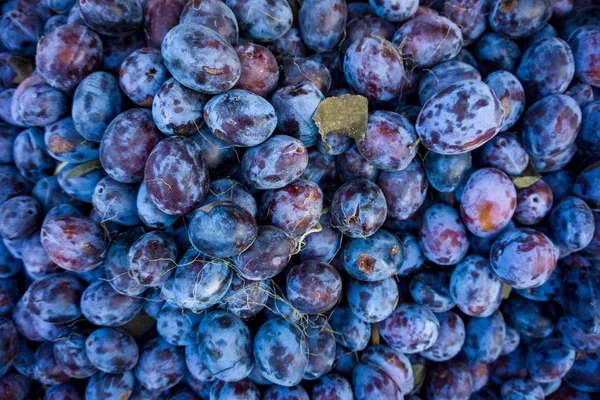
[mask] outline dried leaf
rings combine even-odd
[[[419,388],[424,383],[426,375],[426,368],[424,365],[420,364],[412,364],[412,367],[414,379],[414,383],[413,388]]]
[[[65,177],[65,179],[82,176],[94,170],[98,169],[102,167],[101,163],[99,159],[95,159],[78,165],[70,171],[69,171]]]
[[[512,290],[512,288],[511,286],[506,284],[507,283],[503,283],[503,290],[502,299],[508,299]]]
[[[20,83],[27,78],[33,73],[34,69],[33,64],[31,60],[25,57],[13,55],[8,58],[8,63],[11,67],[16,73],[16,77],[12,81],[17,84]]]
[[[535,168],[531,161],[530,161],[529,165],[522,174],[518,177],[513,177],[512,180],[516,188],[519,189],[528,187],[532,185],[542,178],[542,176]]]
[[[368,121],[368,101],[364,96],[344,94],[338,97],[333,97],[327,98],[320,103],[313,117],[321,135],[324,146],[327,150],[329,146],[326,142],[327,135],[333,133],[349,137],[358,140],[364,140]]]
[[[371,323],[371,339],[372,345],[379,345],[380,343],[380,339],[379,328],[377,323],[373,323],[372,325]]]

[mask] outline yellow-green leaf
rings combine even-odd
[[[519,189],[528,187],[532,185],[542,178],[541,174],[537,171],[534,165],[530,162],[528,166],[525,170],[521,175],[517,177],[513,177],[512,180],[516,188]]]
[[[313,117],[321,135],[323,143],[326,149],[330,148],[326,142],[327,135],[333,133],[349,137],[358,140],[364,140],[368,121],[368,101],[364,96],[345,94],[338,97],[333,97],[327,98],[320,103]]]
[[[420,364],[413,364],[412,367],[414,379],[414,388],[418,388],[424,383],[426,375],[426,368],[424,365]]]
[[[102,167],[101,163],[99,159],[95,159],[78,165],[66,174],[65,179],[82,176],[94,170],[98,169]]]
[[[504,299],[508,299],[512,290],[512,288],[511,286],[506,284],[507,283],[503,283],[503,291],[502,298]]]

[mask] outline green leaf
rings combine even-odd
[[[412,367],[414,379],[414,388],[419,388],[424,383],[426,375],[426,368],[424,365],[420,364],[412,364]]]
[[[319,129],[324,145],[327,151],[330,147],[326,142],[327,135],[333,133],[349,137],[358,140],[364,140],[368,121],[368,101],[364,96],[345,94],[338,97],[333,97],[327,98],[320,103],[315,112],[313,119]]]
[[[99,159],[95,159],[78,165],[66,174],[65,179],[69,179],[69,178],[82,176],[94,170],[98,169],[102,167],[101,163]]]
[[[512,180],[516,188],[520,189],[528,187],[532,185],[542,178],[542,176],[536,169],[531,160],[529,164],[521,175],[517,177],[513,177]]]

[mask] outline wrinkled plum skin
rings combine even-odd
[[[452,60],[438,64],[429,71],[426,72],[419,83],[418,94],[422,105],[432,97],[435,93],[463,80],[481,80],[481,75],[477,69],[463,62]]]
[[[596,26],[583,26],[571,34],[568,40],[575,60],[575,76],[581,81],[596,87],[600,87],[600,79],[597,73],[598,66],[597,53],[597,44],[600,39],[600,29]]]
[[[300,177],[306,168],[308,163],[308,154],[303,144],[297,139],[283,135],[275,135],[265,142],[246,151],[242,160],[242,173],[245,179],[249,184],[258,189],[276,189],[281,188],[291,183]]]
[[[78,0],[79,9],[84,22],[98,33],[108,36],[126,36],[134,32],[141,26],[143,17],[143,9],[139,0]]]
[[[131,277],[142,285],[150,287],[157,286],[164,283],[172,274],[178,252],[176,243],[171,236],[162,231],[151,231],[142,236],[129,248],[127,257],[129,263],[128,268],[128,272]]]
[[[438,264],[445,265],[454,265],[461,261],[466,254],[469,246],[466,229],[461,221],[458,213],[452,208],[446,205],[438,204],[427,209],[423,218],[419,235],[419,240],[423,254],[430,260]]]
[[[162,63],[162,59],[160,51],[155,49],[146,47],[138,50],[129,55],[121,65],[119,74],[120,88],[133,102],[143,107],[151,107],[153,102],[154,97],[163,83],[170,78],[170,74]]]
[[[529,47],[524,53],[518,68],[516,74],[525,89],[528,99],[538,99],[549,94],[558,93],[563,93],[567,88],[573,77],[575,70],[575,62],[571,50],[566,42],[558,38],[547,38],[536,42]]]
[[[435,343],[440,333],[440,325],[436,316],[427,307],[413,304],[400,304],[390,317],[380,323],[379,326],[381,335],[388,345],[406,354],[412,354],[424,351],[432,347]]]
[[[505,232],[496,240],[492,246],[490,254],[490,260],[492,267],[501,280],[517,289],[524,289],[539,286],[547,280],[556,266],[557,256],[557,250],[549,239],[541,233],[529,228],[520,228]]]
[[[0,206],[0,237],[6,240],[14,240],[25,239],[34,233],[39,227],[42,220],[42,209],[39,203],[33,197],[27,196],[18,196],[10,199]]]
[[[425,160],[425,169],[427,173],[427,180],[434,188],[440,192],[447,193],[455,191],[460,186],[464,184],[468,178],[468,174],[471,172],[472,162],[472,158],[471,153],[467,153],[452,155],[444,155],[433,152],[429,152]]]
[[[59,90],[72,91],[88,75],[93,72],[99,67],[102,57],[102,42],[99,36],[88,28],[78,25],[67,24],[59,27],[47,35],[40,43],[37,49],[36,62],[38,72],[47,82],[51,86]]]
[[[263,324],[256,334],[254,341],[254,354],[256,365],[259,370],[266,378],[275,383],[287,386],[294,386],[300,382],[308,365],[308,343],[301,330],[297,326],[286,321],[280,318],[274,318]]]
[[[197,210],[189,226],[190,242],[199,251],[214,257],[226,257],[237,256],[250,247],[256,238],[257,234],[256,222],[251,214],[244,208],[232,202],[214,202],[206,205]]]
[[[276,227],[267,225],[258,226],[257,236],[252,246],[235,258],[235,264],[237,272],[245,279],[259,280],[268,279],[273,277],[283,270],[291,258],[293,246],[293,242],[284,231]],[[307,240],[313,236],[311,234]]]
[[[74,275],[68,274],[50,274],[35,281],[28,289],[22,298],[23,303],[27,309],[47,322],[56,323],[66,323],[74,321],[81,316],[80,300],[84,289],[82,282],[77,279]]]
[[[466,337],[463,352],[467,360],[477,363],[486,364],[493,362],[500,356],[506,333],[506,328],[503,316],[498,310],[488,317],[482,318],[474,318],[469,321],[466,328]]]
[[[303,2],[298,15],[300,32],[305,43],[310,49],[316,52],[324,51],[333,49],[343,36],[344,28],[346,24],[346,4],[345,0],[330,0],[326,1],[308,0]]]
[[[234,47],[240,61],[241,69],[240,77],[234,87],[252,92],[266,99],[276,90],[280,74],[278,65],[274,55],[268,48],[257,44],[248,43],[244,43]]]
[[[371,334],[371,325],[368,323],[357,318],[348,307],[342,306],[338,306],[331,315],[329,322],[334,332],[336,332],[335,337],[336,341],[340,346],[337,347],[342,349],[342,346],[352,351],[360,351],[365,349],[369,342]]]
[[[367,282],[361,281],[354,279],[351,280],[348,286],[346,295],[349,307],[356,317],[366,322],[375,323],[385,320],[393,311],[399,299],[397,284],[393,278],[387,278],[381,281]]]
[[[469,398],[472,391],[472,387],[473,383],[471,374],[466,365],[459,361],[453,360],[442,363],[436,364],[433,369],[427,377],[426,384],[427,391],[429,395],[428,399],[439,400],[451,398],[456,399],[465,399]]]
[[[192,139],[178,136],[173,136],[162,141],[155,147],[147,158],[144,177],[148,194],[157,207],[162,211],[170,215],[184,215],[189,213],[200,205],[208,190],[208,170],[200,148]]]
[[[512,133],[508,132],[501,132],[484,145],[481,150],[480,157],[480,162],[484,165],[498,169],[508,175],[517,176],[521,174],[527,168],[529,161],[529,157],[519,138]]]
[[[98,142],[101,141],[103,135],[110,122],[120,113],[122,106],[122,97],[119,88],[117,79],[108,73],[104,72],[96,72],[85,78],[78,86],[74,95],[72,113],[73,121],[76,129],[80,135],[86,139]]]
[[[409,288],[410,293],[413,299],[416,303],[427,307],[433,312],[438,313],[449,311],[455,305],[451,296],[449,285],[451,275],[449,271],[441,271],[436,274],[421,272],[412,277]]]
[[[217,32],[231,44],[235,45],[238,40],[239,32],[238,24],[233,11],[222,2],[217,0],[194,0],[187,3],[181,12],[180,23],[189,23],[203,25]],[[161,14],[159,20],[163,18]]]
[[[4,46],[10,51],[27,55],[35,55],[38,37],[42,35],[43,23],[34,13],[29,10],[14,10],[3,14],[0,20],[0,40]]]
[[[427,350],[421,353],[423,357],[429,360],[438,362],[447,361],[454,357],[459,353],[463,346],[465,339],[466,332],[464,323],[458,315],[452,312],[445,312],[436,314],[440,327],[440,333],[435,343]]]
[[[416,123],[416,130],[424,146],[431,151],[442,154],[458,154],[470,151],[481,146],[493,137],[501,130],[504,119],[504,110],[501,103],[488,86],[481,81],[469,80],[451,86],[438,92],[423,106]]]
[[[547,183],[541,180],[539,180],[531,186],[517,190],[517,207],[514,216],[515,221],[525,225],[534,225],[540,222],[549,214],[553,204],[553,191]]]
[[[485,82],[500,101],[504,110],[505,118],[501,130],[503,133],[514,126],[521,116],[525,108],[525,91],[520,81],[514,75],[507,71],[496,71],[487,76]]]
[[[511,39],[502,35],[492,32],[490,32],[481,37],[475,46],[474,51],[478,64],[484,73],[492,73],[498,70],[503,70],[512,73],[514,73],[521,58],[521,51],[518,45]]]
[[[319,219],[323,208],[323,194],[318,185],[310,181],[300,179],[291,184],[279,189],[266,191],[262,196],[262,201],[259,207],[258,216],[264,223],[270,224],[282,229],[293,238],[299,237],[315,226]]]
[[[189,2],[186,0],[150,0],[144,7],[144,33],[148,46],[159,49],[165,35],[174,27],[180,23],[180,16],[184,8]]]
[[[98,281],[90,285],[83,293],[81,303],[81,308],[84,316],[91,322],[97,325],[113,327],[123,325],[131,320],[141,311],[144,301],[142,297],[136,298],[117,293],[107,282]]]
[[[252,147],[264,142],[274,132],[277,122],[274,108],[268,101],[253,93],[239,89],[235,89],[214,97],[208,101],[203,110],[204,119],[211,131],[217,138],[235,146]]]
[[[441,62],[446,61],[456,56],[460,50],[463,44],[463,36],[459,26],[447,18],[442,16],[433,14],[428,15],[422,14],[411,19],[402,25],[395,34],[393,40],[394,45],[398,46],[403,58],[407,60],[408,64],[417,66],[423,68],[429,68]]]
[[[159,338],[154,338],[146,343],[140,350],[140,356],[139,361],[135,369],[135,376],[142,386],[150,390],[161,391],[166,390],[174,386],[183,379],[186,370],[184,354],[184,350],[171,345]]]
[[[213,94],[220,93],[232,88],[240,77],[240,61],[232,46],[216,32],[201,25],[193,24],[181,24],[169,31],[163,41],[161,47],[164,64],[174,77],[183,85],[199,92]]]
[[[370,100],[380,102],[390,100],[400,91],[404,74],[402,56],[392,43],[386,40],[366,37],[352,43],[344,55],[344,72],[347,82],[356,92],[365,96]]]
[[[461,201],[461,216],[467,228],[474,234],[480,237],[489,237],[502,231],[509,223],[515,211],[517,202],[517,192],[510,178],[501,171],[493,168],[484,168],[473,173],[465,185]]]
[[[353,145],[348,148],[336,158],[336,171],[341,181],[346,182],[356,179],[366,179],[372,181],[376,181],[380,173],[379,169],[366,161],[360,154],[356,145]]]
[[[203,363],[215,377],[228,382],[237,381],[243,379],[249,375],[253,367],[252,344],[250,337],[250,331],[243,321],[232,314],[224,311],[215,311],[206,315],[201,322],[199,333],[200,340],[199,349]]]
[[[493,0],[490,7],[489,20],[491,27],[499,33],[514,39],[522,38],[530,35],[540,30],[552,15],[552,4],[551,0],[531,0],[519,1]]]
[[[304,58],[299,58],[283,57],[278,60],[280,67],[280,84],[283,86],[293,86],[305,81],[310,82],[318,88],[322,93],[326,94],[330,90],[332,77],[328,69],[321,63],[312,59]]]
[[[347,236],[355,238],[365,238],[374,234],[383,224],[387,215],[387,205],[383,193],[379,187],[371,181],[363,179],[357,179],[346,183],[337,190],[332,201],[331,211],[332,217],[332,225],[337,228]]]
[[[417,147],[412,145],[418,139],[413,126],[409,120],[397,113],[386,111],[378,111],[370,115],[365,136],[365,140],[357,140],[356,143],[359,153],[371,164],[384,171],[399,171],[405,169],[415,156],[417,152]]]
[[[319,104],[324,98],[323,94],[316,86],[309,82],[305,81],[293,86],[286,86],[279,89],[275,92],[271,100],[271,103],[275,110],[277,118],[277,129],[281,132],[301,140],[307,146],[315,145],[320,139],[320,135],[317,127],[312,118]]]
[[[291,268],[288,273],[286,279],[287,297],[293,306],[301,312],[314,315],[324,313],[332,309],[338,302],[341,296],[342,284],[341,278],[337,270],[329,264],[310,260],[299,264]]]
[[[44,140],[48,154],[59,161],[74,163],[81,163],[97,159],[99,154],[99,148],[98,143],[85,140],[76,130],[72,117],[68,117],[54,123],[54,124],[46,126],[45,131]]]
[[[85,343],[86,353],[92,364],[100,370],[107,373],[121,373],[133,369],[138,362],[139,354],[138,347],[133,338],[125,332],[118,329],[106,328],[101,328],[91,333],[87,338]]]
[[[74,216],[65,216],[49,220],[43,224],[41,234],[41,242],[48,255],[56,264],[65,269],[76,272],[83,272],[91,270],[100,264],[105,256],[106,246],[104,231],[100,225],[91,219]]]
[[[594,236],[595,226],[593,213],[587,204],[582,200],[576,197],[569,196],[564,199],[553,208],[550,217],[550,227],[554,243],[571,251],[577,251],[582,249],[590,243]]]
[[[489,11],[490,2],[483,0],[452,0],[444,2],[440,11],[441,15],[445,16],[458,25],[461,29],[465,44],[471,43],[476,40],[486,31],[488,24],[487,18]]]
[[[237,18],[240,29],[248,35],[252,40],[269,42],[279,38],[286,34],[292,25],[293,19],[292,11],[287,1],[283,0],[227,0],[226,4],[233,12]]]

